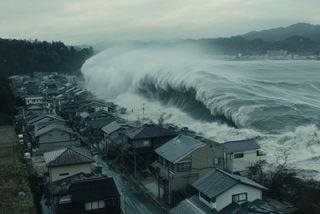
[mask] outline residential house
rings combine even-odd
[[[165,195],[168,199],[169,205],[171,202],[170,198],[173,192],[183,192],[189,184],[191,184],[215,168],[223,168],[224,149],[218,143],[211,141],[203,142],[189,136],[183,135],[179,135],[177,136],[155,150],[159,157],[158,162],[160,185],[164,188]]]
[[[59,110],[61,114],[64,118],[66,118],[71,121],[75,119],[76,115],[77,112],[79,107],[79,103],[72,101],[67,101],[69,102],[61,103],[61,107],[60,105]]]
[[[76,127],[80,128],[78,129],[84,128],[87,124],[87,122],[91,120],[90,115],[88,112],[81,112],[80,114],[79,112],[79,117],[77,117]]]
[[[258,144],[254,139],[249,139],[245,140],[242,140],[226,142],[221,145],[225,148],[226,157],[225,155],[225,169],[230,172],[239,172],[248,170],[248,166],[249,167],[256,163],[260,160],[265,160],[265,155],[266,154],[262,153],[261,148]]]
[[[44,153],[43,155],[48,169],[49,178],[50,182],[52,182],[74,175],[80,173],[90,174],[92,170],[91,171],[91,166],[94,161],[92,158],[90,151],[86,149],[78,147],[68,147],[63,149],[62,149]]]
[[[90,95],[90,94],[87,90],[83,89],[79,90],[74,92],[74,97],[77,99],[83,100],[87,99]]]
[[[104,110],[100,110],[102,109],[98,110],[94,112],[90,113],[90,117],[92,120],[106,118],[115,118],[115,116],[111,113]]]
[[[110,113],[114,111],[115,105],[111,102],[92,101],[91,101],[90,102],[85,104],[80,107],[79,106],[79,111],[96,112],[100,110],[102,110]]]
[[[113,178],[99,175],[81,173],[53,182],[48,184],[47,188],[48,192],[48,198],[50,202],[52,212],[58,214],[106,214],[104,213],[113,214],[119,214],[123,213],[121,207],[121,196],[115,183]]]
[[[121,135],[124,131],[129,129],[134,128],[134,125],[124,121],[114,121],[109,124],[105,126],[101,129],[103,131],[104,135],[103,139],[101,142],[101,150],[105,152],[110,154],[112,153],[116,154],[115,151],[121,147],[124,143],[122,138]]]
[[[87,126],[85,133],[89,142],[92,144],[94,144],[100,142],[103,138],[104,135],[102,130],[101,129],[105,126],[116,120],[114,117],[110,117],[106,118],[101,118],[88,121]]]
[[[35,131],[35,141],[38,147],[39,148],[37,152],[38,154],[42,154],[44,152],[52,151],[58,149],[64,148],[68,146],[79,146],[80,144],[79,142],[77,133],[73,132],[71,128],[59,124],[53,123],[43,128],[36,130]]]
[[[282,213],[277,208],[272,206],[268,201],[262,199],[262,192],[267,189],[263,186],[247,178],[232,174],[226,172],[218,169],[217,169],[210,172],[202,178],[198,179],[192,186],[197,190],[197,194],[180,202],[176,207],[172,208],[169,212],[171,214],[180,214],[184,213],[195,214],[208,214],[217,213],[222,214],[237,213],[241,214],[250,213],[273,213],[278,214]]]
[[[59,94],[58,89],[58,87],[56,83],[54,82],[50,82],[45,85],[47,85],[46,90],[46,94],[49,96],[57,96]]]
[[[41,105],[39,104],[30,104],[26,106],[24,111],[25,113],[25,115],[35,115],[48,113],[47,107],[46,109],[41,103]]]
[[[33,95],[31,96],[26,96],[25,99],[26,105],[42,104],[43,102],[43,98],[44,100],[43,96]]]
[[[27,94],[40,94],[39,83],[39,81],[35,81],[31,80],[32,81],[24,81],[23,83],[23,87],[24,87]]]
[[[130,160],[133,160],[134,164],[134,174],[136,177],[137,169],[141,170],[145,169],[158,158],[155,152],[155,149],[164,144],[171,139],[178,135],[177,133],[171,130],[167,129],[155,124],[146,124],[140,127],[130,129],[122,133],[123,138],[123,142],[128,146],[128,156],[131,156]]]
[[[27,125],[32,127],[32,130],[36,129],[40,129],[53,123],[64,125],[66,121],[62,118],[59,116],[51,114],[42,114],[38,116],[27,121]]]

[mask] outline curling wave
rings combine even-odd
[[[197,52],[193,54],[191,51],[159,48],[127,49],[117,48],[107,50],[88,60],[83,67],[82,71],[87,81],[87,87],[100,97],[107,99],[113,99],[121,94],[129,92],[142,94],[145,98],[158,101],[167,106],[173,105],[188,113],[195,119],[207,121],[219,121],[241,128],[249,128],[261,131],[265,133],[280,133],[286,131],[292,131],[298,126],[313,124],[320,125],[320,117],[318,113],[320,109],[320,97],[319,93],[320,83],[320,77],[317,71],[318,67],[318,62],[288,62],[260,61],[242,62],[214,60],[208,56],[202,55]],[[305,78],[303,71],[306,69],[310,72],[314,72],[310,80]]]
[[[161,116],[165,121],[181,126],[187,126],[198,133],[218,142],[248,138],[257,137],[258,142],[267,153],[269,163],[276,161],[282,150],[288,151],[290,155],[288,162],[291,167],[298,169],[309,178],[312,176],[320,181],[320,132],[319,128],[320,120],[320,74],[318,61],[228,61],[216,60],[211,57],[185,49],[181,50],[162,48],[150,48],[132,49],[131,48],[117,48],[107,49],[88,60],[83,66],[82,71],[86,81],[87,88],[100,98],[113,101],[122,106],[127,107],[129,112],[126,116],[131,119],[145,116],[155,121]],[[146,103],[144,116],[142,112],[142,103]]]

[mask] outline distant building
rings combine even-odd
[[[287,51],[280,49],[282,50],[268,50],[267,52],[267,56],[271,59],[286,59],[287,55]]]
[[[42,104],[43,102],[43,98],[44,100],[43,96],[27,96],[25,97],[26,105]]]

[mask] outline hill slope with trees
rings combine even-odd
[[[0,37],[0,96],[1,100],[0,105],[0,125],[10,124],[14,113],[14,106],[17,101],[11,91],[6,77],[13,75],[30,74],[34,72],[54,72],[76,74],[80,74],[81,67],[86,60],[94,54],[92,48],[80,48],[68,46],[61,42],[50,42],[34,40],[36,41],[19,40],[1,39]]]
[[[71,46],[70,47],[61,42],[50,42],[34,40],[35,41],[20,40],[0,39],[0,67],[1,75],[6,76],[21,74],[27,74],[35,72],[52,72],[75,73],[79,72],[82,65],[89,57],[93,55],[93,48],[85,48],[79,49],[75,47]]]
[[[304,23],[298,23],[286,27],[282,27],[270,29],[259,31],[254,31],[241,35],[246,39],[251,40],[258,39],[262,39],[266,41],[277,41],[284,40],[290,37],[295,36],[303,37],[314,41],[315,42],[320,43],[320,25],[315,25]]]

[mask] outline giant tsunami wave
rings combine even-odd
[[[108,100],[118,101],[130,109],[134,102],[154,103],[150,111],[160,108],[164,111],[158,110],[158,115],[164,112],[168,112],[173,106],[184,114],[178,117],[178,112],[172,112],[174,120],[182,125],[197,125],[198,130],[208,133],[210,137],[223,140],[260,136],[260,144],[274,156],[274,152],[280,147],[286,148],[293,153],[291,163],[304,169],[304,163],[320,159],[319,152],[320,97],[320,61],[235,61],[219,60],[192,50],[184,49],[151,47],[143,48],[133,48],[119,47],[105,50],[87,61],[83,66],[82,71],[86,80],[87,88],[99,97]],[[318,170],[316,165],[309,164],[312,170]],[[188,118],[189,124],[184,124],[187,120],[182,118]],[[130,99],[136,96],[140,99]]]

